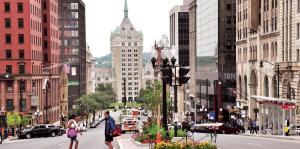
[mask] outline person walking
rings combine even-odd
[[[115,120],[111,117],[109,111],[107,111],[104,113],[104,117],[106,117],[102,120],[101,121],[101,122],[105,120],[105,143],[108,147],[109,149],[113,149],[112,140],[113,142],[113,132],[116,128]]]
[[[290,125],[290,121],[289,118],[285,120],[285,129],[284,127],[285,135],[288,136],[289,136],[289,131],[290,127],[289,129]]]
[[[79,142],[77,138],[78,131],[79,132],[81,136],[83,134],[80,132],[80,128],[78,126],[77,122],[79,121],[80,117],[77,115],[74,114],[70,116],[67,126],[68,129],[67,133],[67,137],[71,139],[70,140],[69,149],[72,149],[73,147],[73,142],[77,142],[75,144],[75,149],[78,149],[78,146]]]
[[[248,125],[250,132],[250,134],[253,134],[253,129],[252,125],[253,127],[253,122],[251,118],[249,121],[249,125]]]
[[[258,132],[257,131],[257,124],[256,120],[253,120],[252,125],[252,130],[254,135],[254,131],[257,135]]]

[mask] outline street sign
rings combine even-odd
[[[282,109],[288,110],[289,109],[296,109],[296,106],[294,105],[282,105]]]
[[[214,120],[215,118],[215,112],[213,111],[211,112],[209,112],[209,118],[210,120]]]
[[[37,96],[31,96],[31,106],[38,106],[39,104],[39,99],[38,101],[39,97]]]

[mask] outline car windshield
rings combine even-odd
[[[33,126],[27,126],[23,129],[25,130],[29,130],[33,128]]]

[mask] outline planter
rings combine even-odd
[[[141,148],[149,147],[149,146],[148,142],[147,144],[144,144],[134,140],[132,140],[133,143],[136,147]]]
[[[173,137],[173,140],[172,138],[171,142],[175,142],[184,143],[189,142],[187,143],[193,142],[190,138],[182,137]]]

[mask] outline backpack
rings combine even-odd
[[[110,117],[108,121],[109,121],[110,127],[112,131],[112,136],[115,137],[120,136],[122,132],[122,131],[121,127],[117,127],[113,118]]]

